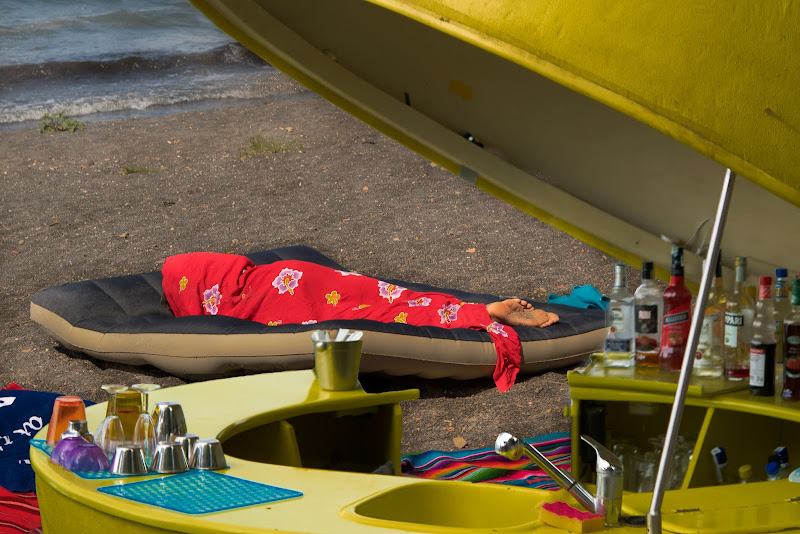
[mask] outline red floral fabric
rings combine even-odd
[[[503,392],[513,386],[521,361],[521,346],[517,333],[510,327],[492,321],[484,304],[466,303],[451,295],[432,292],[417,292],[357,273],[336,270],[313,263],[296,260],[287,260],[256,266],[247,257],[217,253],[202,252],[172,256],[165,261],[162,271],[164,293],[176,317],[196,315],[225,315],[255,321],[272,326],[286,324],[312,324],[328,320],[365,319],[388,323],[395,322],[418,326],[432,326],[444,328],[467,328],[487,331],[493,340],[498,357],[493,377],[499,389]]]

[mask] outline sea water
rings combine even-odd
[[[260,99],[265,91],[263,82],[276,72],[274,68],[227,36],[186,0],[83,0],[79,2],[64,2],[59,0],[0,1],[0,131],[34,126],[44,114],[64,112],[83,121],[106,120],[159,115],[189,110],[236,105]]]

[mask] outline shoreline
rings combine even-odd
[[[544,301],[549,293],[566,294],[576,285],[592,284],[607,295],[613,282],[614,259],[479,190],[347,114],[279,73],[269,79],[269,94],[276,99],[254,105],[88,123],[84,132],[41,134],[34,128],[0,132],[0,176],[3,180],[0,244],[2,297],[6,304],[0,312],[3,362],[0,372],[0,386],[13,381],[26,388],[80,396],[93,401],[107,400],[100,384],[155,382],[165,387],[186,382],[152,367],[137,367],[100,361],[62,348],[29,319],[29,301],[36,292],[60,283],[154,271],[171,254],[202,250],[242,253],[300,244],[311,246],[347,268],[373,276],[387,276],[439,286]],[[420,388],[421,399],[404,404],[403,452],[455,449],[453,438],[464,438],[466,448],[490,447],[501,430],[528,437],[570,429],[561,409],[569,403],[566,369],[519,378],[512,390],[499,394],[490,378],[470,381],[371,376],[363,381],[367,390]],[[303,147],[240,159],[250,138],[262,134],[285,146]],[[629,270],[629,284],[636,284],[637,271]]]

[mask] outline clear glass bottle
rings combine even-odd
[[[627,288],[626,266],[622,264],[615,264],[615,280],[614,287],[609,297],[610,301],[607,316],[607,323],[608,329],[604,347],[604,362],[606,367],[631,367],[633,363],[633,296]]]
[[[775,354],[776,348],[774,312],[773,303],[771,295],[772,277],[762,275],[759,280],[760,284],[759,297],[753,324],[753,337],[750,344],[750,366],[749,381],[751,394],[762,396],[773,396],[775,392]]]
[[[724,368],[722,357],[722,343],[725,307],[727,300],[727,296],[723,285],[721,259],[721,252],[716,262],[714,283],[710,288],[706,306],[704,312],[704,317],[693,367],[693,372],[696,376],[710,378],[722,377]]]
[[[661,321],[663,313],[663,299],[662,292],[657,285],[653,275],[654,267],[653,262],[645,261],[642,265],[642,283],[636,290],[634,294],[635,365],[638,373],[649,374],[655,374],[660,370],[659,353],[661,333]]]
[[[749,305],[749,297],[745,294],[744,286],[745,268],[738,257],[735,263],[735,281],[732,292],[728,297],[726,305],[724,331],[722,351],[724,366],[724,372],[727,379],[736,381],[748,379],[749,375],[749,340],[746,336],[745,324],[747,323],[747,316],[745,310]]]
[[[742,264],[744,275],[742,286],[743,291],[746,296],[743,300],[744,328],[743,333],[745,342],[749,344],[752,337],[752,326],[755,313],[755,308],[758,297],[758,288],[752,285],[748,281],[748,264],[747,257],[737,257],[736,260]]]
[[[800,400],[800,278],[795,278],[792,282],[791,300],[792,312],[784,321],[783,329],[784,365],[784,376],[782,397],[787,400]]]
[[[691,309],[692,293],[685,287],[684,278],[683,249],[679,247],[673,247],[670,282],[663,294],[664,305],[659,359],[661,369],[668,371],[680,371],[687,344],[689,331],[691,324]]]
[[[790,295],[790,290],[788,282],[788,270],[785,268],[777,268],[775,272],[774,311],[774,316],[776,324],[776,330],[775,335],[777,344],[776,355],[776,359],[778,363],[783,363],[784,359],[783,336],[783,328],[784,320],[792,313]]]

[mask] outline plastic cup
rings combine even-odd
[[[54,447],[49,459],[54,463],[61,465],[63,465],[63,461],[67,454],[79,445],[83,443],[89,443],[87,440],[80,436],[77,435],[73,436],[67,436],[62,438]]]
[[[73,396],[60,396],[55,399],[51,419],[48,428],[47,436],[46,440],[48,445],[53,446],[60,441],[61,434],[65,432],[69,426],[69,422],[73,420],[86,420],[85,407],[83,400],[79,397]]]
[[[79,444],[69,451],[63,458],[62,465],[67,470],[74,472],[78,471],[85,472],[108,471],[110,467],[109,459],[104,450],[96,444],[88,443]]]

